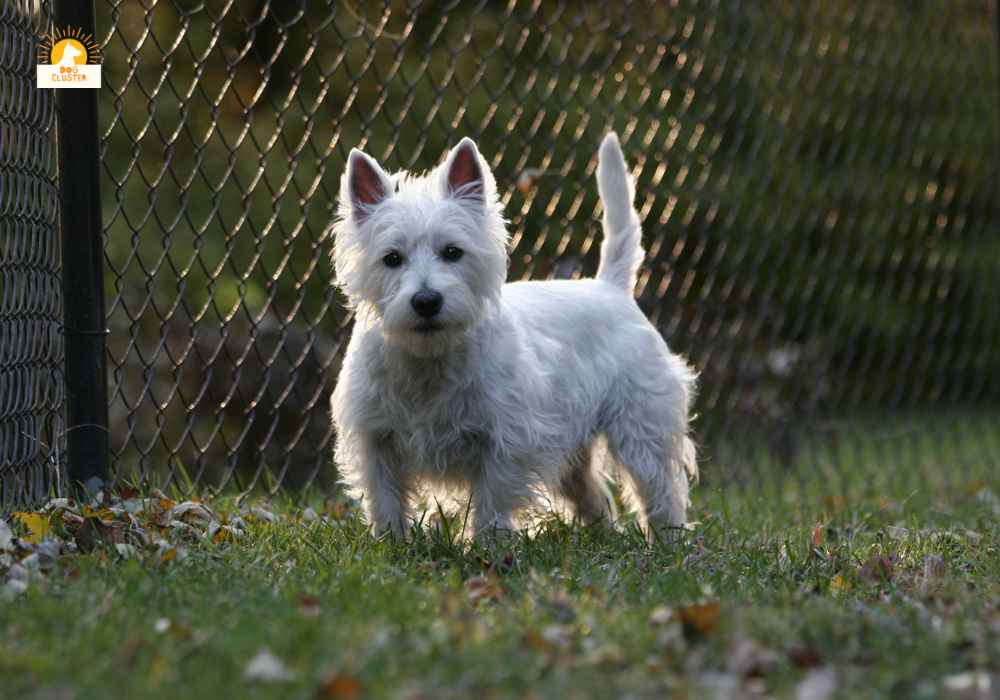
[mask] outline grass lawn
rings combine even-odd
[[[550,521],[537,533],[484,545],[461,542],[454,523],[419,533],[411,544],[372,540],[349,505],[315,498],[311,509],[273,501],[256,508],[221,498],[201,506],[131,493],[92,508],[50,508],[44,523],[29,516],[9,516],[7,533],[42,543],[0,537],[0,697],[89,698],[633,697],[955,698],[998,697],[1000,661],[1000,486],[988,479],[924,492],[883,490],[878,498],[834,499],[793,509],[773,507],[783,499],[703,486],[693,516],[700,524],[677,541],[647,546],[633,529],[620,533]]]

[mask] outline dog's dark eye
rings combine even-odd
[[[392,251],[385,255],[382,260],[385,265],[390,268],[398,268],[403,262],[403,258],[398,252]]]
[[[463,256],[464,251],[456,246],[452,245],[447,245],[442,252],[443,259],[451,262],[459,260]]]

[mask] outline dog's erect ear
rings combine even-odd
[[[450,153],[446,162],[445,171],[445,186],[447,195],[476,199],[485,202],[486,182],[483,170],[484,166],[475,143],[466,136]]]
[[[385,200],[392,192],[393,187],[391,180],[374,159],[357,149],[352,149],[349,156],[347,169],[342,180],[341,195],[342,205],[349,201],[351,214],[359,223],[369,214],[374,206]]]

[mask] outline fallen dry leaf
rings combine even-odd
[[[546,642],[555,646],[564,647],[569,645],[573,638],[573,632],[571,627],[567,625],[557,624],[551,624],[542,629],[541,636]]]
[[[196,499],[177,504],[154,490],[149,498],[140,498],[131,489],[121,492],[133,497],[124,500],[113,490],[99,495],[89,502],[79,502],[66,498],[54,498],[38,511],[13,513],[8,520],[0,520],[0,590],[6,599],[21,593],[31,584],[28,577],[43,576],[55,570],[56,563],[68,556],[96,551],[98,556],[116,555],[126,559],[137,559],[163,565],[183,560],[188,552],[181,543],[185,540],[217,543],[246,539],[245,524],[240,516],[216,515],[210,507]],[[70,563],[64,570],[69,580],[79,576],[79,569]]]
[[[466,581],[465,586],[469,602],[476,604],[483,601],[489,601],[498,600],[503,597],[504,593],[502,585],[496,576],[485,575],[473,577]]]
[[[251,506],[250,510],[250,514],[262,521],[271,523],[278,520],[277,516],[272,512],[260,506]]]
[[[822,659],[818,651],[811,647],[797,647],[790,650],[788,653],[789,660],[798,668],[814,668],[822,664]]]
[[[171,520],[177,520],[191,524],[207,524],[212,522],[215,518],[214,514],[205,504],[195,501],[186,501],[176,505],[170,509],[170,516]]]
[[[321,612],[320,599],[314,596],[305,594],[300,594],[297,599],[298,608],[300,613],[306,617],[318,617]]]
[[[526,644],[537,651],[549,654],[568,650],[573,641],[573,632],[571,627],[567,625],[553,624],[545,627],[541,631],[531,630],[527,632],[524,638]]]
[[[587,650],[579,661],[582,665],[597,666],[608,668],[619,667],[626,663],[626,657],[621,648],[613,644],[601,644]]]
[[[811,536],[811,541],[813,546],[817,548],[821,548],[823,543],[823,528],[822,524],[818,524],[812,529]]]
[[[37,512],[14,512],[13,517],[24,526],[28,533],[23,539],[27,542],[33,544],[37,544],[47,537],[51,528],[51,524],[48,515]]]
[[[726,659],[726,667],[729,672],[744,677],[761,677],[766,675],[779,665],[780,657],[778,653],[761,645],[754,640],[746,637],[736,637],[730,644]]]
[[[649,622],[654,625],[660,626],[668,624],[673,619],[674,615],[673,611],[669,607],[663,606],[658,606],[652,610],[649,617]]]
[[[823,668],[810,671],[796,687],[795,696],[797,700],[827,700],[832,697],[837,688],[836,675],[832,669]]]
[[[715,600],[679,608],[677,612],[686,636],[691,637],[706,636],[714,632],[718,628],[721,617],[721,606],[718,600]]]
[[[269,682],[281,682],[293,680],[294,675],[279,658],[266,648],[262,648],[250,661],[244,669],[243,678],[248,681]]]
[[[321,685],[316,694],[317,698],[321,699],[338,700],[353,700],[362,696],[362,687],[360,682],[356,677],[336,673],[332,673]]]
[[[942,681],[942,688],[948,693],[948,697],[976,699],[997,698],[995,692],[1000,689],[988,673],[981,671],[969,671],[947,676]]]
[[[155,654],[151,661],[149,670],[150,682],[155,685],[160,683],[168,673],[170,666],[169,658],[161,654]]]
[[[830,579],[830,589],[833,593],[840,594],[848,592],[851,590],[852,586],[851,582],[838,573]]]
[[[301,517],[304,522],[315,522],[319,520],[319,516],[315,510],[311,507],[306,507],[302,512]]]
[[[865,579],[883,582],[889,582],[892,580],[895,568],[893,560],[889,557],[882,555],[871,557],[862,567],[860,573],[861,577]]]

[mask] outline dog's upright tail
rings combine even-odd
[[[600,147],[597,174],[599,194],[604,208],[603,225],[604,238],[601,250],[597,279],[613,284],[632,294],[636,283],[638,270],[645,253],[641,244],[641,227],[639,218],[633,204],[635,194],[633,181],[628,171],[617,135],[611,131],[604,139]]]

